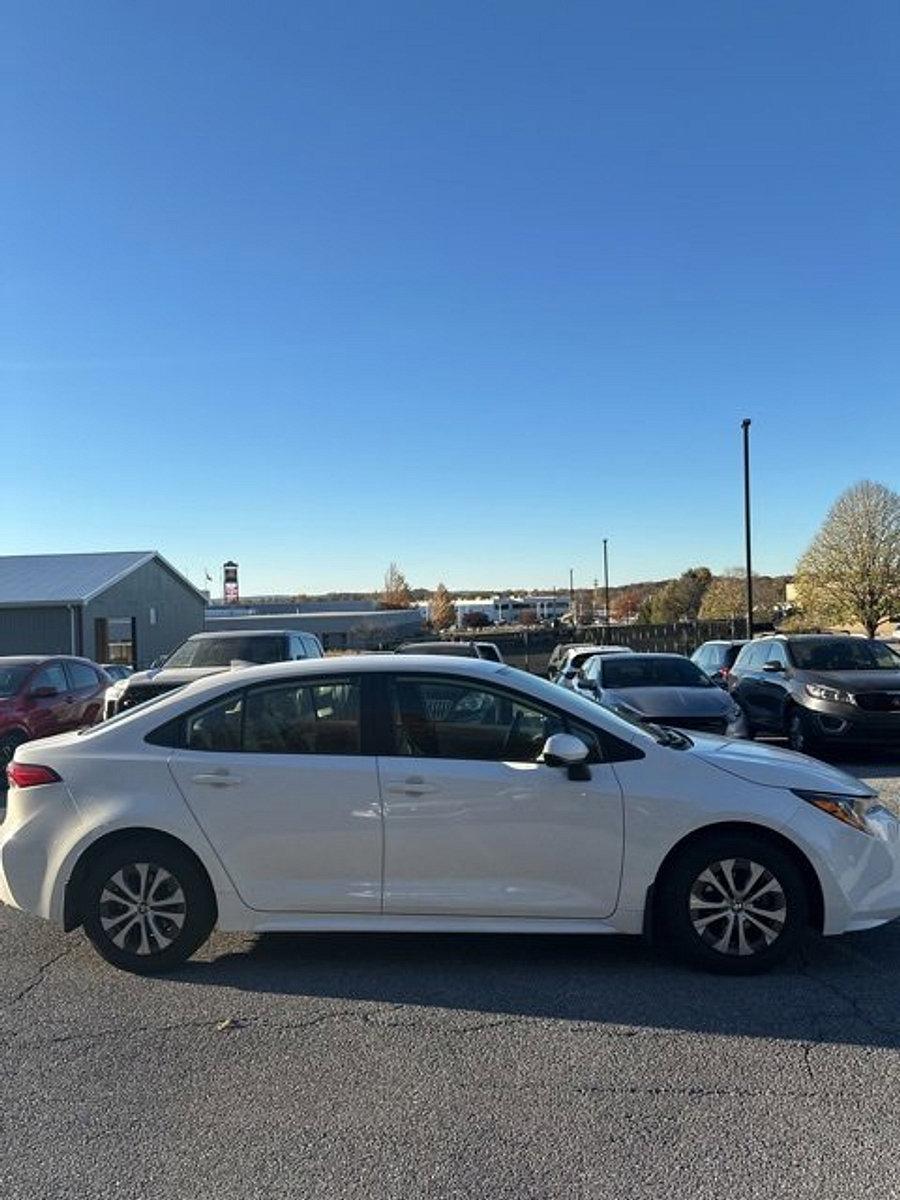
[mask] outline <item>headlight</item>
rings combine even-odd
[[[855,698],[852,694],[845,690],[824,685],[816,684],[805,684],[805,690],[808,695],[813,698],[826,701],[856,704]]]
[[[855,829],[861,832],[887,839],[896,840],[898,830],[897,812],[881,801],[877,795],[870,797],[860,797],[799,789],[791,789],[798,797]]]

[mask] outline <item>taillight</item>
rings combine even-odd
[[[52,769],[45,766],[12,762],[7,767],[6,772],[9,785],[20,789],[53,783],[61,782],[60,776]]]

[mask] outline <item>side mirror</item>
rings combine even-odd
[[[545,743],[540,758],[544,764],[553,767],[573,766],[582,763],[587,759],[589,752],[588,746],[579,738],[573,735],[564,733],[558,733],[550,736]]]
[[[29,693],[31,698],[38,699],[52,698],[61,694],[59,689],[53,686],[48,685],[35,688]]]
[[[784,664],[776,660],[770,660],[763,664],[763,672],[770,673],[783,672],[785,669]]]
[[[598,689],[596,681],[589,678],[582,678],[579,682],[579,688],[585,690],[596,693]]]

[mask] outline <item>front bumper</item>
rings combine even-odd
[[[790,823],[816,871],[822,888],[824,907],[823,933],[831,935],[871,928],[900,917],[900,823],[887,812],[872,822],[879,828],[877,834],[860,832],[809,805],[802,805]]]
[[[864,712],[854,706],[821,702],[814,707],[810,706],[805,708],[812,732],[821,741],[876,747],[895,747],[900,751],[900,713]]]

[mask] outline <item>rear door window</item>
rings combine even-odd
[[[62,663],[53,663],[43,668],[34,675],[29,688],[31,692],[43,688],[52,688],[58,693],[66,693],[71,689]]]
[[[98,683],[98,675],[87,663],[67,662],[65,668],[71,681],[71,688],[76,691],[84,691],[97,689]]]

